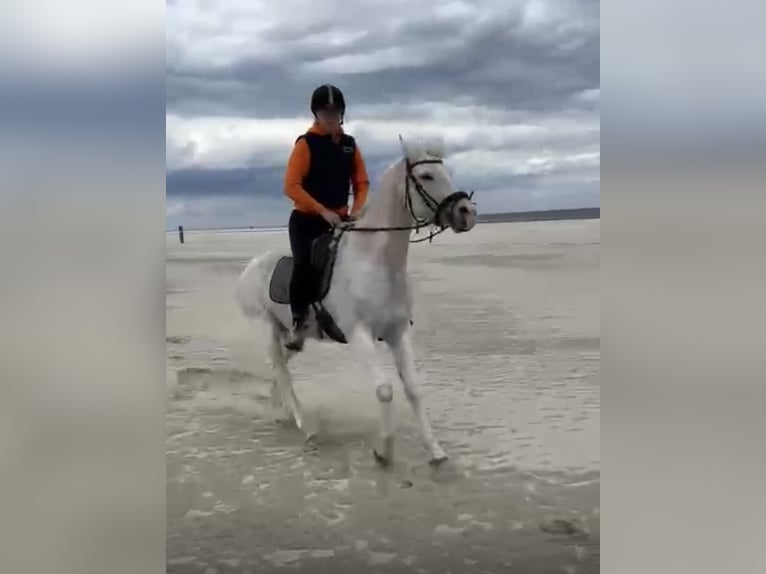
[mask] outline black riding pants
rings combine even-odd
[[[289,219],[288,227],[290,244],[294,261],[294,265],[290,285],[290,298],[292,314],[294,319],[305,319],[308,308],[318,290],[319,278],[312,268],[311,261],[312,244],[314,240],[331,229],[329,224],[319,215],[311,214],[293,210]]]

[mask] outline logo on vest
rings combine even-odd
[[[354,149],[353,147],[349,146],[343,146],[343,152],[346,153],[353,153]]]

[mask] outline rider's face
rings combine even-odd
[[[319,123],[324,129],[330,133],[336,133],[340,130],[341,124],[340,122],[341,118],[341,113],[336,110],[319,110],[316,115]]]

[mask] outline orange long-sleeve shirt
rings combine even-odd
[[[309,171],[311,159],[309,146],[303,138],[296,142],[288,161],[284,182],[284,194],[293,201],[296,210],[318,214],[325,208],[304,189],[302,183],[304,178]],[[364,160],[357,144],[355,151],[351,181],[353,196],[351,215],[356,215],[366,203],[369,190],[369,180]],[[316,121],[309,129],[310,133],[327,134]],[[335,211],[342,216],[347,215],[349,211],[347,205]]]

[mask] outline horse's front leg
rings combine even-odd
[[[403,332],[392,338],[388,342],[393,354],[398,372],[402,382],[406,396],[420,425],[421,433],[429,451],[430,459],[432,464],[438,464],[446,460],[447,456],[434,435],[429,418],[423,404],[423,397],[421,387],[417,377],[413,348],[411,338],[411,332],[409,328],[405,328]]]
[[[368,380],[374,385],[381,410],[381,425],[380,429],[381,449],[375,448],[374,453],[377,461],[385,466],[391,463],[393,456],[393,415],[392,411],[393,387],[379,363],[372,334],[369,330],[362,326],[357,326],[353,331],[350,341],[360,367],[366,372]]]
[[[299,430],[303,430],[303,419],[300,405],[292,384],[292,378],[287,365],[288,361],[294,353],[283,348],[280,330],[276,323],[272,322],[271,329],[271,339],[269,345],[269,355],[275,379],[272,389],[272,405],[279,410],[286,408],[287,412],[293,419]]]

